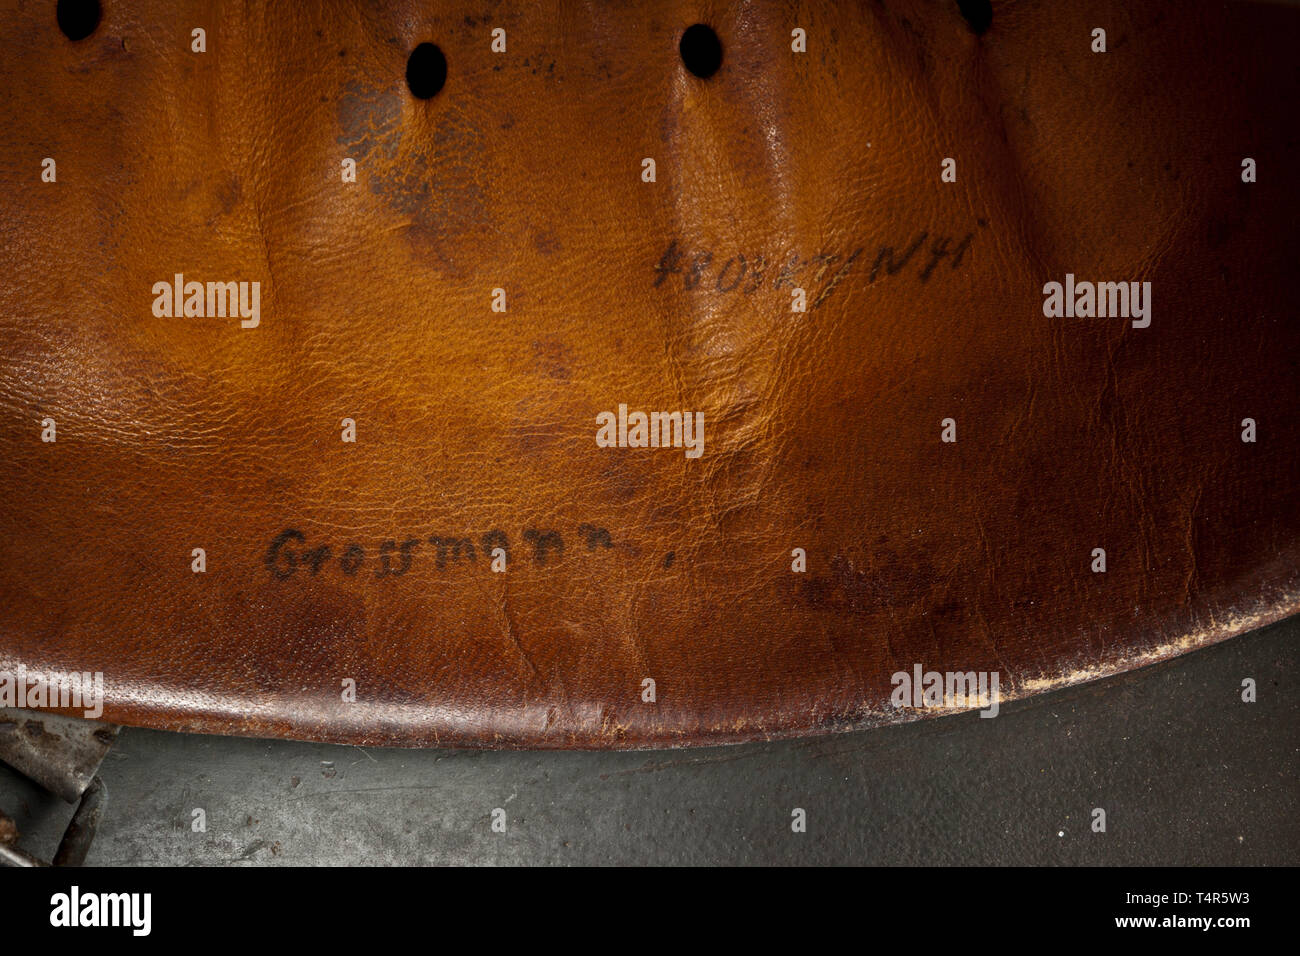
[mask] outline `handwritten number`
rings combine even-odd
[[[691,271],[684,276],[684,288],[690,290],[698,287],[704,271],[712,263],[713,253],[707,250],[696,254],[692,261]]]
[[[726,262],[716,281],[716,290],[721,293],[728,293],[734,290],[744,278],[748,264],[743,254],[738,254]],[[738,260],[739,270],[734,281],[728,285],[724,285],[724,281],[732,267]]]
[[[680,265],[682,256],[677,247],[677,242],[674,238],[655,269],[656,278],[652,286],[659,287],[669,275],[681,272]]]

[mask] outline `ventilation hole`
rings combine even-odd
[[[56,17],[59,28],[69,40],[78,41],[90,36],[96,30],[101,18],[101,7],[98,0],[57,0]]]
[[[411,93],[417,98],[428,99],[436,95],[444,86],[447,74],[447,64],[445,56],[437,46],[431,43],[421,43],[411,53],[407,63],[406,80]]]
[[[684,32],[680,41],[679,50],[683,63],[689,71],[697,77],[706,78],[711,77],[720,67],[722,59],[722,48],[719,38],[713,29],[703,24],[695,24]]]
[[[992,20],[992,10],[989,0],[957,0],[957,4],[962,15],[966,19],[971,30],[977,35],[981,35],[990,28]]]

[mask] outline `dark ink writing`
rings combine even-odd
[[[504,556],[508,565],[512,554],[509,536],[498,528],[479,535],[477,548],[473,536],[436,534],[425,537],[392,538],[381,541],[371,550],[356,542],[349,542],[338,552],[330,543],[310,544],[302,531],[291,528],[282,531],[273,538],[263,558],[264,565],[276,580],[287,580],[301,571],[314,578],[335,563],[343,576],[354,577],[367,565],[373,567],[373,578],[388,579],[403,577],[421,562],[420,553],[431,553],[433,566],[438,570],[477,564],[479,549],[489,560]],[[565,542],[559,530],[531,528],[522,531],[522,537],[529,546],[527,553],[533,564],[540,567],[553,567],[565,557]],[[588,552],[614,548],[613,539],[608,529],[582,522],[576,531]]]
[[[795,251],[788,252],[771,283],[774,290],[802,287],[809,293],[812,309],[819,307],[852,271],[856,263],[870,262],[867,283],[898,275],[914,263],[915,278],[923,284],[929,281],[942,259],[947,259],[950,270],[959,268],[975,237],[973,231],[958,239],[950,235],[931,236],[930,230],[921,230],[903,243],[882,243],[871,254],[865,246],[841,252],[821,252],[806,258]],[[765,282],[767,261],[763,256],[737,253],[723,260],[708,249],[692,250],[684,248],[681,240],[673,239],[655,266],[653,287],[661,287],[673,276],[679,277],[683,290],[728,294],[739,292],[746,295],[756,292]]]

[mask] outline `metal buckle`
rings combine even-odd
[[[83,864],[93,841],[106,803],[107,791],[96,772],[115,741],[119,728],[114,725],[47,712],[0,709],[0,759],[33,781],[77,806],[50,865],[17,847],[19,833],[15,822],[0,811],[0,865],[23,867],[78,866]]]

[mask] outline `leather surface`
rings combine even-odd
[[[0,667],[104,672],[106,720],[173,729],[370,743],[561,747],[671,746],[819,732],[924,715],[890,706],[891,674],[914,668],[999,672],[1004,699],[1113,673],[1229,637],[1297,610],[1300,510],[1296,487],[1300,337],[1293,298],[1298,15],[1283,6],[1215,3],[998,3],[982,36],[949,3],[525,5],[108,3],[96,33],[73,44],[57,30],[52,5],[8,1],[0,18],[0,181]],[[705,452],[596,446],[596,415],[619,408],[702,412]],[[1085,281],[1151,281],[1151,320],[1045,317],[1043,286],[1070,273]],[[155,316],[151,288],[179,273],[194,281],[260,281],[261,320]],[[682,69],[677,38],[697,20],[714,25],[725,48],[721,70],[705,81]],[[426,102],[406,91],[406,57],[426,40],[446,53],[447,85]],[[490,571],[490,549],[505,545],[508,571]],[[808,31],[808,53],[791,53],[792,28]],[[793,287],[807,289],[808,312],[790,312]],[[1090,52],[1093,28],[1107,29],[1108,52]],[[1259,182],[1242,183],[1242,158],[1257,160]],[[507,30],[507,53],[490,51],[492,28]],[[192,28],[207,29],[207,52],[191,52]],[[42,158],[57,159],[57,182],[41,182]],[[943,158],[956,159],[957,182],[940,181]],[[192,573],[192,549],[206,549],[207,572]],[[792,572],[792,549],[807,549],[807,571]],[[357,183],[340,181],[346,157],[357,160]],[[1106,549],[1107,572],[1091,571],[1093,548]],[[340,441],[342,419],[356,421],[356,443]],[[1242,442],[1242,419],[1256,420],[1258,441]],[[942,419],[955,420],[957,442],[941,442]]]

